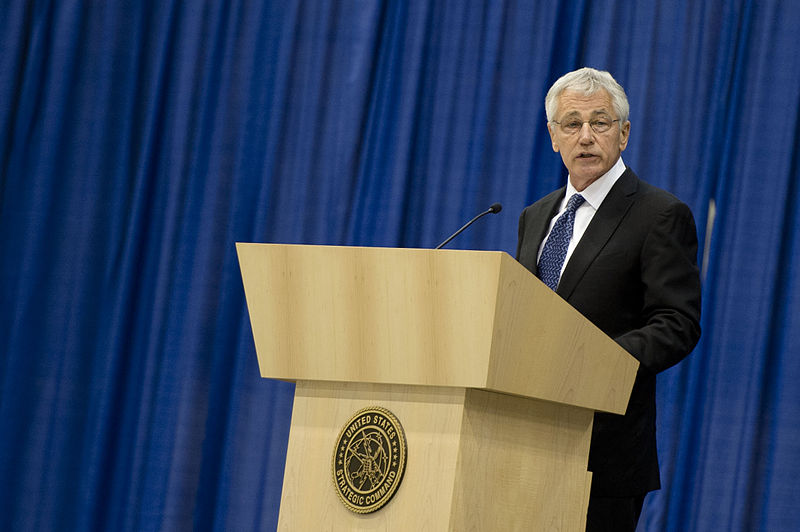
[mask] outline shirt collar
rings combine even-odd
[[[590,184],[587,188],[580,192],[584,199],[586,204],[590,205],[593,209],[597,210],[613,186],[626,169],[626,167],[621,156],[620,156],[612,168],[602,176]],[[566,205],[566,203],[577,191],[568,179],[567,184],[565,197],[562,203],[562,210]]]

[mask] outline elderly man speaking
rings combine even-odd
[[[656,374],[678,363],[692,351],[700,336],[701,289],[697,264],[697,232],[692,214],[687,206],[672,195],[641,180],[623,161],[621,154],[628,142],[632,126],[628,119],[629,106],[625,92],[609,73],[585,67],[557,79],[544,99],[552,148],[559,153],[569,173],[568,184],[524,209],[519,220],[517,260],[641,362],[625,416],[597,413],[594,420],[589,462],[593,476],[587,521],[588,531],[635,531],[646,493],[660,488],[656,443]]]

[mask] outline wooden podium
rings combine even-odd
[[[583,531],[591,481],[587,463],[594,410],[624,414],[639,363],[507,254],[500,252],[252,244],[238,243],[237,249],[262,377],[295,381],[296,385],[278,528],[282,530],[478,530]],[[391,501],[375,512],[360,515],[345,507],[335,488],[332,463],[340,431],[357,410],[376,405],[392,411],[404,428],[407,444],[406,471]]]

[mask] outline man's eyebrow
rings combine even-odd
[[[610,111],[603,109],[595,110],[590,112],[590,116],[605,115],[611,115]],[[565,118],[580,117],[580,113],[577,111],[572,111],[565,114],[562,119]]]

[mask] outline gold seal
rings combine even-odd
[[[359,410],[344,426],[339,434],[333,454],[332,467],[334,485],[341,500],[347,508],[354,512],[363,514],[376,511],[388,503],[401,483],[405,469],[407,450],[404,430],[396,417],[387,409],[374,406]]]

